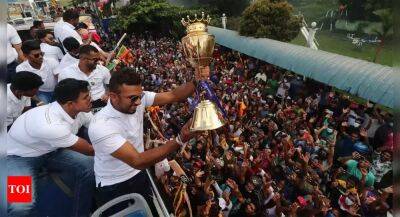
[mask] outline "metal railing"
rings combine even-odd
[[[151,174],[149,170],[150,169],[146,169],[146,172],[148,176],[151,183],[154,195],[157,202],[159,206],[160,210],[157,210],[162,213],[158,213],[160,216],[165,217],[173,217],[173,214],[170,214],[163,200]]]

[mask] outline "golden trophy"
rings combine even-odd
[[[201,18],[197,18],[197,14],[193,20],[187,15],[187,22],[183,17],[181,21],[182,25],[186,27],[187,35],[181,39],[182,42],[184,54],[193,67],[197,68],[209,66],[212,60],[212,56],[214,49],[215,41],[215,37],[207,32],[207,26],[211,19],[208,14],[206,18],[203,11]],[[196,105],[195,104],[193,119],[190,128],[191,131],[204,131],[217,129],[225,124],[224,118],[225,114],[221,105],[213,90],[205,80],[198,81],[199,86],[196,87],[197,97],[202,100]],[[201,87],[204,91],[199,91]]]

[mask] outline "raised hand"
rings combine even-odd
[[[190,131],[190,127],[191,121],[193,119],[190,119],[182,128],[180,132],[181,139],[183,143],[187,142],[188,141],[195,136],[195,133],[194,133]]]
[[[366,130],[367,129],[361,128],[360,131],[360,136],[364,137],[364,138],[368,136],[368,134]]]
[[[368,170],[364,168],[361,168],[360,170],[363,177],[366,177],[368,173]]]

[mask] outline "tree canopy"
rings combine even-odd
[[[196,13],[200,16],[202,9],[186,9],[182,7],[175,6],[170,4],[164,0],[141,0],[119,10],[116,20],[112,25],[112,29],[123,31],[130,33],[142,33],[147,31],[159,35],[170,35],[179,38],[183,36],[185,32],[185,28],[181,24],[180,20],[188,15],[192,16]]]
[[[393,35],[393,25],[394,27],[393,18],[393,13],[391,9],[380,9],[373,12],[375,15],[379,17],[382,24],[380,27],[374,30],[375,34],[378,35],[378,36],[381,41],[378,46],[374,57],[373,62],[376,62],[385,43],[387,39]]]
[[[281,0],[257,0],[248,7],[244,11],[240,20],[240,25],[239,32],[241,35],[248,36],[268,38],[277,40],[282,41],[290,41],[295,38],[298,34],[301,26],[301,17],[295,16],[293,14],[293,8],[288,2]]]
[[[348,16],[349,20],[364,20],[375,21],[379,20],[379,16],[378,16],[373,12],[377,10],[391,8],[392,6],[392,0],[338,0],[339,4],[344,5],[348,11]]]
[[[250,0],[200,0],[198,3],[208,5],[210,9],[211,8],[215,9],[216,13],[220,15],[221,16],[223,12],[227,16],[231,17],[240,16],[245,9],[249,4]]]

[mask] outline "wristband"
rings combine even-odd
[[[181,139],[180,134],[178,134],[178,135],[175,139],[175,140],[181,147],[185,145],[184,144]]]

